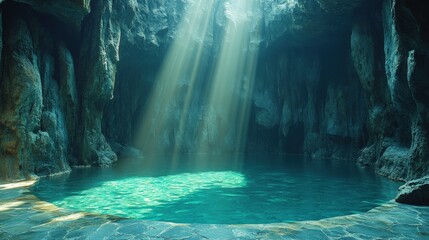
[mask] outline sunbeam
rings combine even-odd
[[[178,29],[177,36],[172,44],[156,79],[155,85],[148,101],[142,122],[142,126],[137,136],[136,145],[147,155],[155,154],[163,151],[162,147],[165,146],[171,151],[177,148],[176,143],[183,135],[186,122],[186,117],[192,100],[194,96],[195,83],[201,72],[202,57],[207,36],[207,31],[215,1],[211,1],[195,0],[189,7]]]
[[[197,0],[190,5],[178,29],[176,37],[165,59],[156,79],[155,85],[149,98],[140,130],[137,137],[136,144],[147,156],[161,153],[172,155],[172,168],[176,165],[177,155],[188,152],[207,153],[242,153],[245,145],[250,108],[260,41],[260,33],[261,17],[259,0],[244,1],[232,0],[222,2],[214,0],[207,1]],[[220,36],[220,45],[212,49],[206,49],[204,42],[211,40]],[[209,28],[216,24],[223,25],[223,31],[216,32],[215,27]],[[205,164],[196,159],[196,164]]]
[[[208,110],[204,119],[206,123],[202,129],[199,142],[202,152],[212,149],[220,151],[237,152],[242,152],[246,135],[249,116],[249,111],[254,82],[256,65],[259,47],[259,22],[255,21],[258,7],[258,1],[231,1],[225,3],[225,14],[228,20],[213,77],[208,89],[208,97],[206,105]],[[214,121],[216,125],[215,131],[208,128]]]

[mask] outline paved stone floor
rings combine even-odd
[[[429,207],[420,207],[398,204],[393,201],[389,202],[366,213],[332,218],[315,221],[307,221],[292,223],[245,225],[178,224],[162,222],[127,219],[110,216],[103,216],[91,214],[70,212],[60,209],[49,203],[41,201],[29,192],[28,187],[34,182],[20,182],[0,185],[0,239],[32,239],[36,240],[49,239],[128,239],[279,239],[429,239]]]

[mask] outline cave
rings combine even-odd
[[[422,239],[429,235],[429,77],[429,2],[422,0],[59,0],[0,0],[0,239],[262,239],[401,238]]]

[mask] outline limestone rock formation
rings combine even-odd
[[[65,132],[67,133],[68,137],[68,147],[67,151],[68,155],[67,157],[69,162],[73,165],[77,164],[75,147],[77,144],[76,133],[77,135],[77,127],[78,117],[80,102],[78,96],[78,92],[76,84],[76,70],[72,54],[65,44],[62,42],[58,44],[57,52],[58,66],[59,79],[58,80],[60,100],[60,105],[62,109],[64,109],[63,115],[66,120]]]
[[[265,67],[260,67],[256,82],[257,87],[253,96],[248,144],[247,148],[252,150],[303,153],[310,155],[349,158],[356,157],[358,149],[362,146],[362,135],[365,119],[364,99],[358,82],[355,78],[350,64],[346,36],[342,41],[338,36],[347,35],[347,27],[352,23],[351,12],[359,5],[360,1],[333,2],[311,1],[304,3],[290,4],[284,1],[262,1],[263,32],[255,42],[261,42],[262,51],[267,55],[260,63],[267,62]],[[180,1],[172,1],[170,5],[156,3],[124,1],[117,15],[126,16],[125,22],[121,22],[122,39],[120,49],[120,61],[118,65],[117,79],[113,101],[108,104],[109,111],[104,112],[104,131],[110,140],[130,144],[141,120],[141,112],[156,76],[160,60],[158,56],[164,52],[173,39],[180,20],[180,16],[187,6]],[[224,1],[218,1],[213,14],[214,22],[209,24],[210,39],[205,43],[206,59],[214,58],[219,50],[218,38],[225,25]],[[189,116],[190,126],[197,126],[204,106],[192,105]],[[183,145],[177,147],[183,151],[191,151],[197,143],[191,134],[180,141]],[[343,69],[337,75],[335,64],[329,65],[329,61],[341,64]],[[173,125],[171,129],[165,129],[165,135],[180,131]],[[213,150],[220,151],[230,148],[219,144]],[[173,143],[169,140],[161,149],[169,149]],[[282,50],[274,54],[272,52],[276,47],[278,42]],[[327,50],[321,52],[316,46],[326,45]],[[294,51],[284,51],[283,48],[302,48]],[[333,43],[341,45],[338,51],[334,49]],[[214,124],[211,128],[215,132],[218,125]],[[354,96],[353,100],[345,97],[350,95]],[[340,22],[345,24],[338,25],[331,22]],[[304,48],[311,49],[304,52]]]
[[[265,0],[250,14],[254,25],[249,35],[253,45],[259,47],[259,56],[254,90],[248,100],[251,104],[248,136],[245,147],[252,150],[297,153],[318,157],[332,157],[356,160],[362,165],[375,167],[378,173],[394,179],[409,180],[429,174],[429,72],[429,37],[428,4],[423,0],[410,1],[402,0]],[[163,60],[176,37],[181,23],[190,5],[191,0],[150,1],[146,0],[52,1],[32,0],[0,1],[0,175],[0,179],[16,179],[66,172],[74,165],[110,166],[118,159],[109,143],[119,152],[123,152],[124,146],[133,146],[133,140],[142,120],[142,115]],[[190,152],[195,148],[194,128],[203,120],[212,124],[205,129],[208,135],[220,133],[221,125],[216,115],[204,114],[205,106],[202,100],[206,96],[201,92],[189,107],[187,134],[178,136],[177,112],[171,111],[169,116],[174,123],[163,130],[162,135],[168,140],[158,148]],[[201,76],[209,74],[221,51],[221,39],[230,16],[226,12],[227,0],[219,0],[213,5],[200,57]],[[216,152],[232,148],[227,139],[207,140]],[[204,77],[200,77],[197,88],[204,89]],[[190,85],[185,78],[183,82],[183,94]],[[200,36],[191,36],[192,41],[199,42]],[[174,142],[180,142],[180,146],[173,146]]]
[[[370,140],[363,150],[359,160],[362,165],[374,165],[378,173],[394,179],[408,180],[423,176],[429,173],[428,138],[428,125],[427,92],[428,86],[425,79],[428,79],[427,64],[429,38],[424,32],[429,29],[428,21],[423,16],[423,12],[429,10],[429,5],[421,2],[411,4],[405,1],[393,0],[395,1],[385,0],[381,4],[377,3],[368,4],[366,9],[370,14],[359,17],[355,24],[352,36],[352,51],[355,67],[366,93],[369,110],[369,132]],[[373,9],[379,9],[375,13]],[[381,17],[378,11],[382,12]],[[380,67],[382,63],[385,67]]]
[[[322,45],[348,36],[352,22],[353,11],[361,4],[362,0],[348,0],[344,1],[336,0],[323,0],[289,1],[270,0],[266,1],[262,1],[264,12],[265,26],[266,32],[264,35],[268,46],[272,46],[275,49],[281,48],[286,45],[290,47],[299,46],[304,46],[317,44]],[[337,38],[332,38],[333,34]]]
[[[82,82],[82,109],[80,122],[82,127],[79,138],[79,146],[81,150],[81,154],[78,159],[79,164],[87,165],[89,164],[93,165],[110,166],[117,161],[117,156],[111,149],[101,132],[101,124],[104,107],[107,101],[113,98],[113,90],[115,82],[116,72],[116,64],[119,60],[119,47],[121,32],[115,16],[113,12],[113,1],[94,1],[91,8],[92,10],[84,24],[82,43],[80,54],[79,76]]]
[[[255,123],[250,130],[251,135],[249,141],[253,143],[250,148],[262,151],[282,151],[290,153],[303,153],[310,156],[317,157],[326,156],[351,159],[357,156],[357,151],[362,143],[362,133],[366,118],[363,94],[358,82],[353,73],[353,69],[348,61],[347,46],[335,53],[331,47],[321,50],[316,48],[293,50],[279,54],[275,57],[271,56],[265,62],[261,72],[261,79],[257,80],[255,88],[254,113]],[[346,63],[343,70],[334,67]],[[272,138],[279,139],[278,144],[273,144]]]
[[[59,89],[55,79],[54,70],[57,64],[54,59],[54,41],[48,31],[42,27],[40,20],[27,9],[21,9],[16,6],[10,6],[4,16],[8,21],[4,23],[4,53],[2,61],[5,66],[2,71],[2,79],[0,89],[0,151],[2,178],[10,178],[14,179],[29,178],[32,174],[45,175],[70,171],[66,153],[68,145],[67,136],[64,131],[64,123],[63,110],[59,105]]]
[[[418,205],[422,205],[429,206],[429,176],[427,176],[422,178],[408,182],[400,187],[399,190],[398,196],[396,198],[396,202],[407,204]]]
[[[50,15],[54,16],[64,24],[65,24],[69,27],[73,28],[74,34],[78,34],[81,28],[81,23],[85,15],[89,14],[90,8],[90,0],[67,0],[55,1],[33,0],[16,0],[16,2],[24,3],[29,5],[36,10]]]

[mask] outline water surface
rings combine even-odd
[[[114,215],[133,218],[188,223],[211,223],[234,224],[288,222],[306,220],[315,220],[324,218],[365,212],[395,197],[399,183],[393,182],[374,174],[373,170],[361,169],[351,162],[336,160],[311,160],[299,157],[286,155],[259,154],[238,157],[225,155],[188,155],[175,158],[166,156],[150,157],[143,159],[126,159],[113,168],[97,169],[75,169],[70,175],[52,178],[41,179],[32,189],[33,193],[43,200],[48,201],[60,207],[72,210]]]

